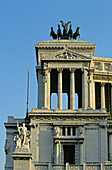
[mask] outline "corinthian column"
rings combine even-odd
[[[90,86],[91,80],[89,80],[87,81],[88,85],[88,109],[91,108],[90,105]]]
[[[105,107],[105,83],[101,83],[101,108],[104,109]]]
[[[50,97],[50,75],[51,69],[48,69],[48,109],[50,109],[50,100],[51,102]]]
[[[111,85],[111,118],[112,116],[112,83]]]
[[[44,87],[44,108],[47,108],[47,71],[45,69],[45,76],[43,77]]]
[[[59,68],[61,69],[57,69],[58,73],[58,108],[61,109],[62,109],[62,73],[63,69]]]
[[[70,69],[70,109],[75,109],[75,69]]]

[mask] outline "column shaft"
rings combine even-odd
[[[112,134],[109,134],[109,160],[112,161]]]
[[[112,115],[112,83],[111,85],[111,117]]]
[[[57,143],[56,146],[56,163],[59,164],[59,143]]]
[[[65,136],[67,136],[67,127],[65,127]]]
[[[88,108],[90,108],[90,86],[91,80],[89,80],[87,81],[88,85]]]
[[[61,109],[62,109],[62,69],[58,69],[58,108]]]
[[[51,99],[50,94],[50,70],[48,70],[48,109],[50,109],[51,102],[50,97]]]
[[[70,133],[72,137],[73,135],[73,127],[71,127],[70,131],[71,129],[71,133]]]
[[[95,104],[96,100],[95,93],[95,82],[93,82],[93,108],[95,111]]]
[[[101,85],[101,108],[105,108],[105,84],[103,82]]]
[[[87,109],[88,105],[88,86],[87,82],[88,78],[88,73],[86,69],[85,68],[82,72],[82,107],[83,109]]]
[[[75,109],[75,77],[74,79],[75,74],[74,71],[76,70],[73,69],[71,70],[69,71],[71,71],[70,74],[70,109]]]
[[[47,83],[46,70],[45,70],[44,83],[44,107],[47,108]]]

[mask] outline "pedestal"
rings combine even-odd
[[[19,150],[19,148],[15,150],[15,153],[14,151],[12,155],[13,161],[13,170],[31,170],[31,166],[32,154],[29,150],[29,149],[24,148],[20,148]]]

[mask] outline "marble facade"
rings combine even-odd
[[[37,64],[36,69],[38,85],[38,108],[32,108],[31,112],[28,113],[29,119],[16,119],[13,117],[8,117],[8,121],[5,125],[7,132],[7,136],[5,148],[6,158],[5,170],[18,170],[23,169],[34,170],[39,169],[43,170],[80,169],[86,170],[99,169],[111,169],[112,167],[112,125],[112,58],[96,57],[94,55],[96,45],[90,42],[75,40],[52,40],[50,41],[43,41],[35,45]],[[18,131],[17,124],[17,120],[21,128],[24,122],[26,127],[30,134],[30,140],[27,148],[21,146],[17,149],[17,141],[15,145],[14,140],[15,136],[20,135],[20,139],[23,140]],[[67,97],[67,109],[63,108],[63,93],[66,93]],[[57,101],[51,99],[52,94],[57,95]],[[54,109],[51,102],[57,103],[57,105]],[[75,94],[79,97],[76,100]],[[76,109],[75,103],[79,106]]]

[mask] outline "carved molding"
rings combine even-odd
[[[112,81],[112,76],[104,75],[93,75],[93,79],[96,80],[101,80]]]
[[[88,117],[84,116],[80,117],[76,116],[76,117],[65,116],[67,117],[58,116],[54,117],[56,116],[32,116],[31,120],[32,119],[38,121],[42,121],[40,120],[44,121],[42,120],[46,121],[50,121],[48,120],[53,121],[70,121],[81,120],[79,121],[88,120],[88,121],[91,120],[89,121],[94,120],[104,120],[104,117],[100,116],[102,117],[98,116],[100,117],[91,117],[93,116]]]

